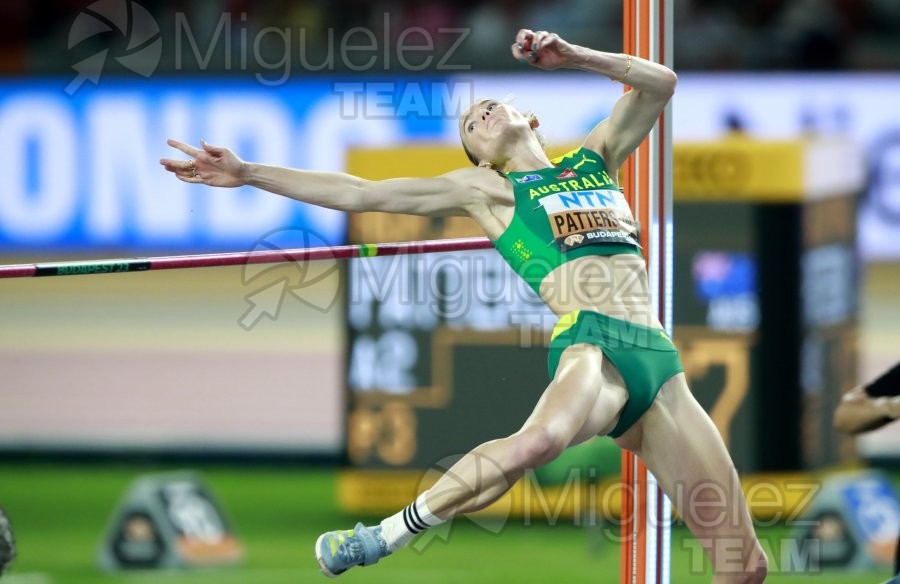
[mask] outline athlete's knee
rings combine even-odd
[[[752,576],[752,579],[750,580],[751,584],[760,584],[764,582],[768,574],[768,564],[756,568]]]
[[[736,579],[729,579],[729,582],[735,582],[735,584],[762,584],[767,576],[767,567],[759,567],[754,570],[742,574]]]
[[[749,556],[745,556],[742,560],[741,573],[735,578],[729,579],[739,584],[758,584],[763,583],[768,574],[768,560],[763,549],[758,540],[754,539],[750,549]]]
[[[757,539],[754,546],[753,555],[748,565],[749,580],[747,580],[748,584],[755,584],[762,583],[768,575],[768,560],[764,550]]]
[[[514,436],[514,460],[519,468],[533,468],[542,465],[555,459],[564,451],[570,441],[571,437],[546,426],[535,426],[524,430]]]

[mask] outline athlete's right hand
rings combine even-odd
[[[201,141],[202,148],[199,149],[169,138],[167,144],[190,156],[192,160],[161,159],[160,163],[180,180],[186,182],[203,184],[220,187],[236,187],[245,185],[244,175],[247,164],[227,148],[214,146]]]
[[[541,69],[550,70],[571,67],[576,59],[577,47],[569,43],[554,33],[546,31],[532,31],[528,29],[519,29],[515,41],[511,46],[512,55],[519,60]]]

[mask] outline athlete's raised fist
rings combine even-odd
[[[542,69],[549,70],[569,67],[573,64],[576,54],[576,47],[555,34],[547,31],[532,31],[528,29],[520,29],[517,34],[515,41],[511,46],[512,55],[520,60]]]

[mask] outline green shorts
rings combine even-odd
[[[549,350],[548,367],[550,378],[554,377],[564,350],[569,346],[580,343],[588,343],[601,349],[623,377],[629,397],[621,413],[618,423],[608,435],[614,438],[621,436],[648,410],[663,384],[673,376],[684,370],[676,348],[665,331],[613,318],[597,312],[578,310],[563,316],[557,324],[552,334]]]

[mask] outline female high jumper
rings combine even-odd
[[[376,525],[324,533],[314,548],[322,572],[333,577],[357,565],[368,566],[404,547],[418,533],[461,514],[476,511],[496,500],[527,471],[554,460],[567,448],[598,434],[611,436],[616,444],[642,458],[710,558],[716,583],[763,582],[768,562],[758,542],[734,466],[718,431],[689,390],[677,351],[652,311],[646,267],[639,248],[637,226],[617,183],[617,169],[647,136],[674,92],[677,76],[667,67],[629,55],[606,53],[571,44],[551,32],[519,30],[511,49],[514,57],[541,69],[571,68],[599,74],[632,87],[615,104],[609,116],[588,134],[581,147],[551,162],[535,131],[539,121],[497,100],[478,100],[458,120],[462,145],[474,166],[431,178],[398,178],[373,182],[343,173],[287,169],[242,161],[228,149],[203,143],[200,149],[170,139],[169,143],[192,159],[160,161],[182,181],[221,187],[252,186],[303,202],[349,212],[377,211],[430,216],[462,215],[474,219],[502,255],[559,318],[550,340],[549,384],[529,417],[518,432],[477,446],[410,505]]]

